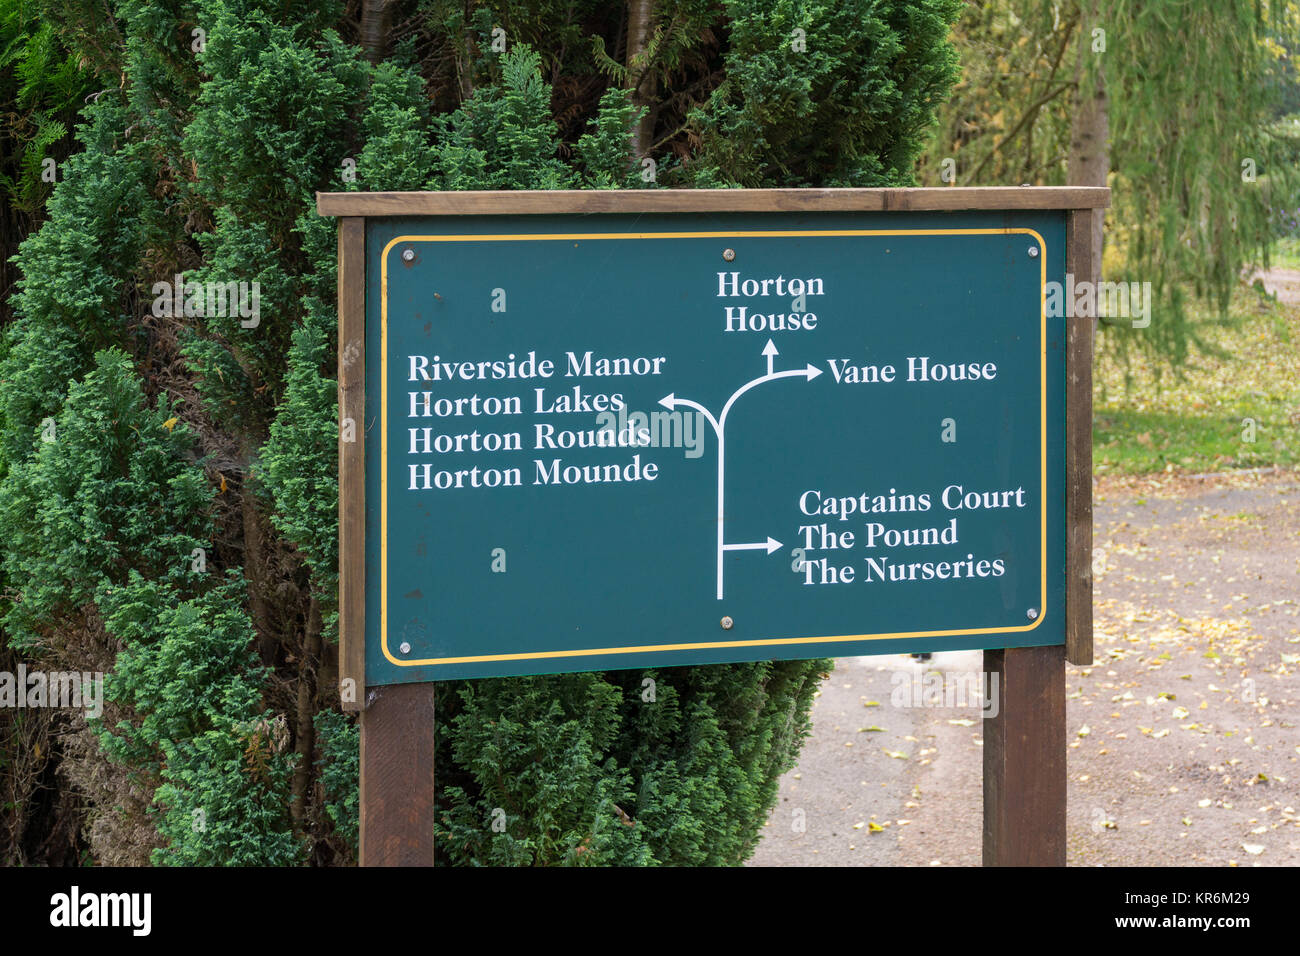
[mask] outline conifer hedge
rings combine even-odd
[[[955,55],[946,38],[958,0],[654,0],[649,30],[628,54],[626,6],[589,0],[489,4],[412,0],[398,4],[377,63],[360,51],[357,0],[44,0],[39,25],[8,16],[19,0],[0,0],[7,29],[41,36],[72,80],[29,96],[63,110],[67,90],[85,84],[76,138],[35,231],[22,242],[0,355],[0,609],[4,660],[52,670],[105,671],[108,699],[98,719],[67,712],[0,712],[1,852],[6,863],[347,864],[356,859],[358,731],[337,706],[336,224],[314,214],[316,190],[628,188],[723,186],[907,185],[935,108],[955,80]],[[752,853],[781,775],[796,759],[824,660],[449,682],[438,691],[439,861],[446,864],[735,864]],[[168,285],[181,281],[258,282],[261,317],[177,314]],[[494,808],[506,810],[506,832],[492,829]]]

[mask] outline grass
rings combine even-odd
[[[1100,350],[1094,371],[1094,469],[1096,474],[1135,474],[1155,472],[1203,473],[1230,469],[1300,464],[1300,305],[1270,302],[1243,285],[1232,301],[1226,317],[1215,318],[1210,312],[1192,315],[1201,322],[1205,340],[1231,358],[1200,354],[1190,357],[1180,376],[1138,358],[1127,371],[1111,356]],[[1287,254],[1300,264],[1300,243],[1292,242],[1289,251],[1279,249],[1276,264],[1287,269]]]
[[[1300,237],[1290,237],[1277,240],[1273,247],[1271,263],[1274,267],[1295,270],[1300,270]]]

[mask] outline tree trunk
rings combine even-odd
[[[1108,102],[1102,73],[1099,63],[1093,80],[1087,68],[1089,58],[1104,56],[1104,53],[1094,53],[1092,31],[1097,23],[1097,0],[1092,0],[1081,9],[1081,25],[1079,41],[1079,58],[1075,68],[1076,86],[1070,136],[1070,152],[1068,160],[1067,183],[1071,186],[1106,186],[1110,163],[1108,143]],[[1095,283],[1100,282],[1104,210],[1099,210],[1093,221],[1093,276],[1076,277],[1076,281],[1085,279]]]
[[[362,0],[360,40],[366,59],[373,64],[379,64],[387,55],[390,29],[391,11],[391,0]]]
[[[271,608],[266,598],[268,577],[266,566],[266,544],[257,502],[245,468],[244,479],[239,489],[244,549],[244,573],[250,616],[257,638],[258,654],[264,664],[275,665],[279,641],[274,629]]]
[[[632,132],[631,142],[632,166],[638,167],[642,159],[647,156],[653,143],[653,119],[650,108],[653,92],[653,80],[645,76],[647,64],[636,64],[636,59],[644,53],[650,36],[654,17],[654,0],[628,0],[628,20],[626,62],[629,72],[629,88],[633,91],[632,102],[645,111]]]
[[[314,725],[317,668],[321,647],[322,620],[317,598],[314,594],[310,600],[304,645],[299,661],[295,734],[295,749],[298,759],[291,785],[291,818],[297,830],[302,830],[306,813],[307,795],[313,776],[312,758],[315,744]]]

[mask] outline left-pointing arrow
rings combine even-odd
[[[721,430],[718,422],[708,410],[694,401],[677,398],[671,393],[659,401],[660,405],[670,410],[674,410],[678,405],[694,409],[703,415],[710,423],[721,440]]]

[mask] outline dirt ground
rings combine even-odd
[[[1300,271],[1280,268],[1274,268],[1266,272],[1256,272],[1251,277],[1251,281],[1258,279],[1262,280],[1266,290],[1276,295],[1280,302],[1295,304],[1300,304]]]
[[[1095,664],[1067,669],[1068,861],[1071,865],[1300,866],[1300,472],[1264,472],[1098,480],[1095,489]],[[982,669],[979,651],[940,653],[924,664],[904,656],[841,659],[814,704],[814,728],[796,769],[782,779],[779,798],[751,865],[976,865],[980,864],[982,728],[977,700],[960,707],[894,706],[891,697],[916,674],[972,675]]]

